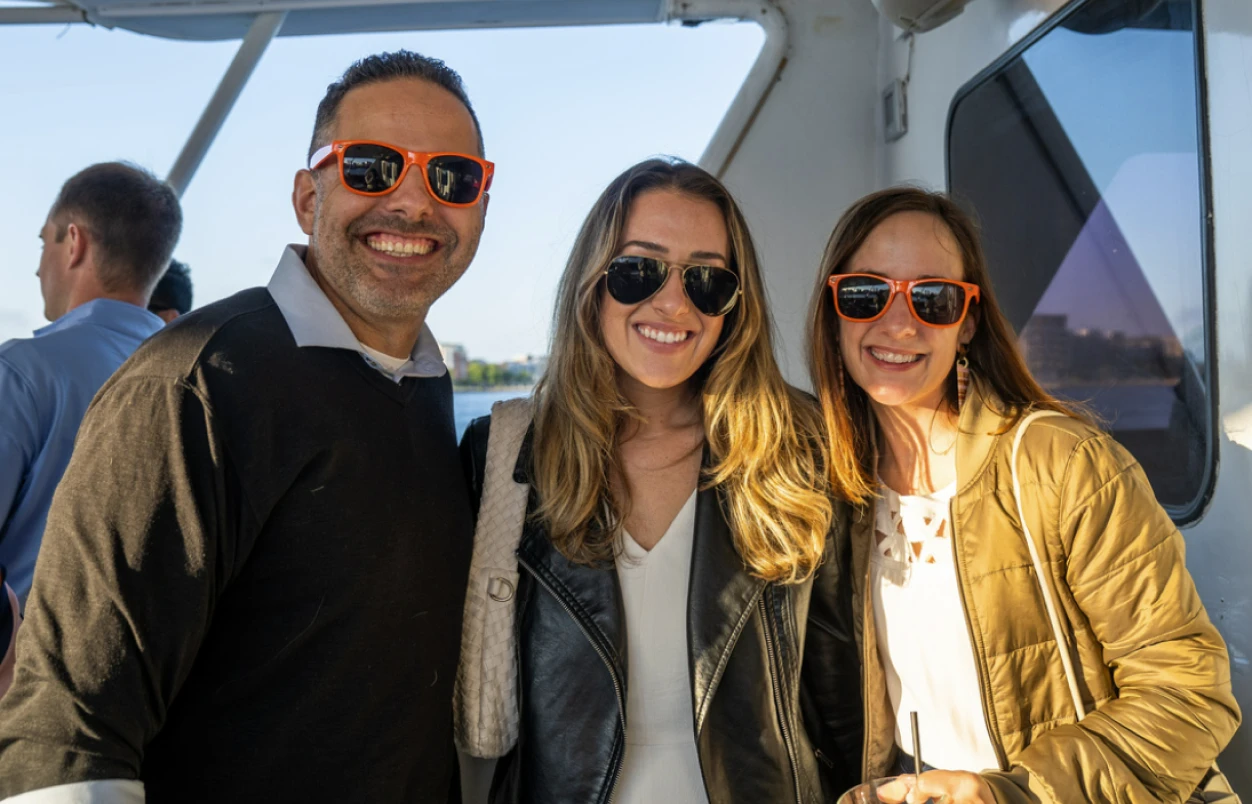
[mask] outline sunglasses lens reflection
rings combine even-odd
[[[483,166],[476,161],[455,155],[442,155],[431,158],[427,166],[427,174],[432,191],[441,200],[450,204],[470,204],[476,201],[482,192],[484,177]]]
[[[849,276],[838,281],[836,297],[839,312],[847,318],[857,320],[867,320],[875,318],[884,310],[891,296],[891,287],[885,281],[865,276]]]
[[[394,149],[381,145],[358,143],[346,147],[342,155],[342,173],[345,184],[352,189],[365,194],[383,194],[393,189],[404,173],[405,156]],[[439,155],[430,158],[426,168],[429,185],[435,197],[446,204],[465,205],[476,203],[484,190],[485,166],[472,159],[455,155]]]
[[[713,266],[693,265],[685,269],[683,276],[685,291],[692,304],[705,315],[715,317],[724,315],[732,309],[736,301],[739,288],[739,278],[729,269]]]
[[[620,303],[628,305],[637,304],[652,296],[663,286],[668,272],[666,266],[659,261],[651,258],[635,256],[625,256],[614,259],[607,268],[606,284],[609,294]]]
[[[380,194],[388,191],[395,185],[403,172],[405,161],[404,156],[393,149],[383,146],[367,144],[355,144],[347,147],[342,154],[342,173],[344,182],[348,187],[363,193]]]
[[[665,285],[669,270],[666,264],[656,259],[638,256],[624,256],[613,259],[606,271],[606,286],[609,293],[619,303],[630,305],[641,303],[655,294]],[[694,307],[706,316],[716,317],[727,314],[734,306],[738,298],[739,280],[734,271],[716,266],[691,265],[683,270],[682,279],[684,291]]]
[[[960,286],[946,282],[926,282],[913,287],[911,300],[918,317],[924,322],[940,326],[946,326],[954,324],[959,320],[964,309],[965,299],[965,291]]]

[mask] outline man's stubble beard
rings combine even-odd
[[[375,216],[367,216],[353,222],[345,232],[327,237],[327,229],[321,220],[315,223],[314,241],[318,246],[318,270],[337,291],[368,314],[387,319],[408,319],[424,316],[432,304],[459,280],[475,256],[482,232],[482,221],[468,237],[462,240],[452,228]],[[404,278],[404,290],[399,290],[393,285],[376,282],[373,278],[373,264],[358,233],[379,228],[409,236],[435,236],[441,244],[436,261],[426,266],[414,277],[414,270],[399,266],[388,266],[388,270]]]

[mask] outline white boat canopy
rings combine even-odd
[[[786,23],[781,13],[770,2],[745,0],[73,0],[69,2],[33,2],[27,5],[0,7],[0,25],[37,24],[84,24],[123,29],[145,35],[193,41],[242,40],[240,47],[166,179],[182,195],[271,41],[277,36],[330,35],[425,30],[631,24],[667,22],[695,25],[716,19],[752,20],[762,25],[768,37],[761,53],[700,161],[716,174],[722,171],[759,108],[784,60],[787,47]]]
[[[663,0],[415,0],[75,0],[71,2],[43,3],[29,7],[0,9],[0,23],[87,23],[161,37],[199,41],[244,39],[260,15],[285,12],[286,17],[276,29],[276,36],[322,35],[419,30],[661,22],[674,14],[673,6],[701,5],[689,3],[670,3]]]

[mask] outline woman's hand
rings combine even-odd
[[[878,797],[889,804],[922,804],[930,799],[939,804],[997,804],[988,783],[976,773],[936,770],[923,773],[919,776],[903,775],[893,782],[878,789]]]

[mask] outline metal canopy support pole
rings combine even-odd
[[[250,27],[237,53],[170,171],[167,181],[178,195],[182,196],[272,39],[276,36],[286,16],[286,12],[271,12],[258,15]]]
[[[664,18],[668,21],[690,21],[699,22],[709,19],[736,17],[741,20],[758,22],[767,36],[761,50],[699,160],[700,166],[722,179],[787,64],[791,46],[790,32],[787,20],[775,0],[668,0]]]

